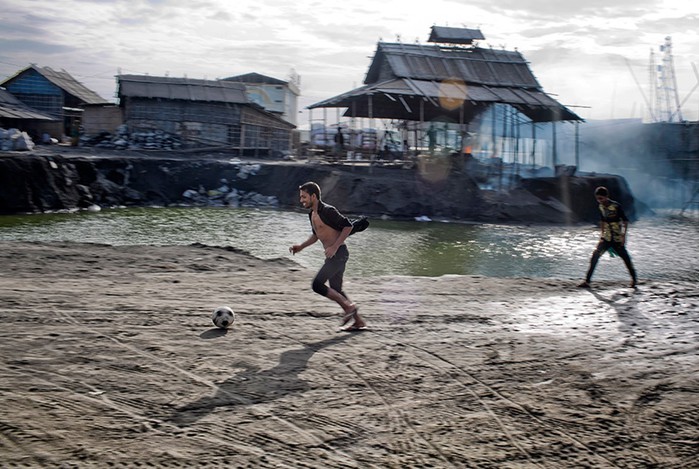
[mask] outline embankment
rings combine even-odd
[[[157,156],[122,153],[97,155],[91,152],[74,150],[61,152],[42,150],[35,153],[0,153],[0,213],[7,214],[84,208],[94,204],[105,207],[167,205],[194,203],[184,195],[187,191],[204,195],[197,203],[220,203],[224,199],[215,191],[225,178],[228,187],[242,193],[256,193],[270,198],[281,208],[298,207],[298,185],[313,179],[321,185],[324,198],[348,213],[401,218],[426,217],[480,222],[563,223],[594,222],[598,216],[592,192],[597,185],[606,185],[632,218],[637,214],[633,197],[624,179],[615,175],[573,176],[521,179],[517,185],[505,191],[482,191],[464,167],[444,159],[425,161],[410,169],[361,165],[338,165],[280,161],[243,161],[222,155]]]

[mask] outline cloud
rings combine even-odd
[[[26,21],[17,22],[15,21],[0,20],[0,35],[5,38],[32,37],[42,36],[43,32],[41,28],[31,25]]]
[[[432,0],[420,3],[397,0],[357,0],[339,3],[314,0],[283,2],[276,0],[136,0],[130,2],[109,0],[35,0],[31,2],[0,1],[4,13],[0,25],[0,78],[12,75],[30,63],[65,69],[103,96],[113,96],[115,87],[112,75],[119,69],[126,73],[216,78],[252,72],[285,79],[292,67],[302,76],[302,103],[306,105],[345,92],[362,83],[378,41],[426,42],[432,25],[481,28],[486,37],[481,46],[516,48],[524,55],[545,90],[560,97],[561,102],[591,105],[598,117],[622,116],[642,107],[633,103],[641,99],[626,62],[646,81],[650,48],[657,51],[665,36],[672,35],[681,99],[696,82],[691,65],[699,61],[697,22],[699,15],[679,0],[589,0],[585,2],[552,2],[548,0],[471,0]],[[699,94],[686,102],[694,119],[699,108]]]
[[[49,54],[74,52],[77,48],[59,44],[55,44],[39,41],[23,39],[4,39],[0,38],[0,50],[11,50],[14,56],[16,54],[33,54],[44,55]]]
[[[494,2],[487,0],[476,0],[469,3],[473,6],[477,6],[503,16],[520,19],[524,22],[534,21],[548,21],[552,19],[562,22],[568,21],[572,18],[578,19],[587,17],[592,18],[598,18],[602,16],[607,18],[626,17],[631,14],[637,15],[639,11],[657,9],[661,3],[657,0],[616,0],[612,3],[607,0],[587,0],[583,2],[577,2],[565,1],[553,2],[549,0],[501,0]]]

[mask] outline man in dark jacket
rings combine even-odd
[[[338,303],[343,310],[341,324],[342,330],[361,330],[366,328],[366,323],[359,314],[356,304],[350,301],[342,289],[343,277],[349,254],[345,241],[352,232],[353,228],[352,222],[344,216],[334,207],[321,201],[321,189],[315,182],[307,182],[299,187],[300,202],[305,208],[310,209],[309,216],[312,232],[311,236],[303,243],[293,245],[289,249],[293,255],[320,240],[324,248],[326,261],[313,280],[312,287],[315,292]]]
[[[589,288],[591,279],[597,263],[600,257],[607,251],[622,258],[628,270],[632,280],[630,286],[635,289],[637,282],[637,275],[629,255],[625,247],[628,224],[628,219],[622,207],[619,203],[609,199],[609,193],[607,188],[599,186],[595,191],[595,197],[599,205],[601,234],[599,242],[591,257],[590,264],[585,280],[579,286],[585,288]]]

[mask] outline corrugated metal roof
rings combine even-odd
[[[117,79],[119,96],[128,97],[157,98],[179,100],[249,104],[244,84],[240,83],[220,80],[208,80],[184,78],[148,76],[140,75],[119,75]]]
[[[316,103],[308,108],[333,107],[346,107],[351,104],[351,99],[362,96],[388,94],[406,96],[416,95],[422,98],[436,102],[440,99],[480,102],[499,103],[507,101],[513,104],[522,104],[532,106],[554,106],[559,105],[556,101],[541,91],[535,90],[513,90],[505,88],[493,88],[485,86],[468,86],[454,81],[441,82],[404,79],[398,79],[382,83],[364,86],[321,102]]]
[[[48,67],[40,67],[32,65],[31,67],[52,83],[59,87],[65,92],[73,96],[86,104],[105,104],[109,102],[79,82],[64,70],[58,71],[52,69]]]
[[[405,44],[399,43],[379,43],[374,59],[368,71],[364,82],[368,84],[394,77],[421,80],[442,80],[448,78],[458,78],[469,84],[480,84],[492,86],[524,87],[541,88],[524,58],[518,51],[455,47],[442,47],[435,45]]]
[[[432,26],[428,42],[433,42],[459,44],[470,44],[475,40],[481,40],[485,39],[481,31],[477,29],[460,28],[448,27]]]
[[[0,117],[11,119],[47,120],[52,121],[57,120],[30,107],[20,101],[13,95],[3,88],[0,88]]]
[[[258,73],[253,72],[245,74],[225,78],[221,79],[224,81],[239,82],[241,83],[258,84],[287,85],[288,82],[275,78],[260,74]]]
[[[364,86],[309,106],[309,109],[328,107],[347,107],[346,116],[404,119],[417,121],[437,116],[449,116],[457,122],[459,118],[458,109],[446,109],[452,102],[472,109],[482,108],[497,103],[504,103],[512,105],[535,122],[546,122],[554,120],[578,120],[577,116],[541,90],[533,89],[479,86],[481,85],[468,85],[458,81],[427,81],[402,78]],[[372,103],[371,110],[366,103],[371,95]]]

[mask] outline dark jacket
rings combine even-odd
[[[337,231],[341,231],[346,227],[353,227],[351,234],[365,230],[368,227],[369,223],[366,217],[360,217],[359,219],[352,221],[343,215],[333,206],[320,201],[319,200],[318,210],[318,214],[322,222],[329,226]],[[315,234],[315,230],[312,223],[312,211],[309,211],[309,219],[313,233]]]
[[[342,231],[343,228],[352,226],[351,221],[343,215],[333,206],[320,201],[319,200],[318,209],[318,214],[322,222],[329,226],[337,231]],[[315,235],[315,229],[311,221],[311,227]],[[312,211],[309,211],[309,220],[311,220]]]

